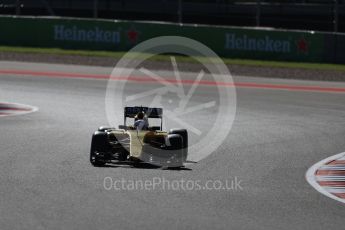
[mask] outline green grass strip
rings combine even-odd
[[[230,65],[238,65],[258,67],[285,68],[293,68],[319,70],[325,70],[340,71],[345,72],[345,65],[336,64],[314,63],[293,62],[275,61],[253,60],[243,59],[239,59],[223,58],[223,63]],[[118,59],[122,57],[127,53],[125,52],[106,51],[84,50],[74,50],[55,48],[44,48],[24,47],[20,47],[0,46],[0,52],[30,53],[35,54],[43,54],[66,55],[91,56],[96,57],[109,57]],[[150,60],[157,61],[170,61],[170,55],[156,55],[152,57],[151,56]],[[196,63],[197,61],[192,57],[176,56],[177,61],[182,62]],[[214,60],[211,58],[200,58],[201,61],[206,63]],[[138,55],[132,54],[132,55],[143,59],[147,57],[147,54],[142,54]],[[131,57],[131,54],[128,55]]]

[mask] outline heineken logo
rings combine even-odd
[[[263,52],[284,53],[290,53],[291,51],[291,42],[288,40],[281,40],[275,39],[269,38],[271,37],[267,35],[262,37],[263,38],[258,38],[250,37],[246,35],[241,35],[239,36],[233,33],[227,33],[226,35],[225,44],[225,48],[227,49],[234,50],[257,51]]]
[[[132,27],[131,29],[126,32],[127,34],[127,38],[130,43],[134,44],[138,42],[139,33],[136,29]]]
[[[111,43],[116,44],[120,43],[120,32],[115,30],[104,30],[96,26],[92,28],[88,29],[83,29],[79,28],[76,26],[69,27],[62,25],[55,25],[54,28],[54,38],[55,40],[66,41],[83,41],[87,42],[106,43]]]
[[[307,41],[304,37],[302,37],[297,41],[296,42],[298,51],[301,53],[306,54],[309,52],[309,45]]]

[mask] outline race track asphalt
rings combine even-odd
[[[345,208],[343,204],[320,194],[306,182],[305,174],[309,167],[322,159],[345,151],[345,93],[282,89],[242,87],[237,88],[237,108],[235,120],[230,133],[220,147],[208,157],[194,164],[189,164],[186,170],[167,170],[148,168],[135,168],[125,165],[117,165],[101,168],[92,167],[89,162],[89,154],[91,135],[100,125],[107,124],[105,109],[105,96],[107,80],[48,76],[20,73],[15,74],[2,72],[0,76],[0,101],[20,103],[38,107],[39,111],[25,115],[0,118],[0,166],[1,170],[0,207],[0,229],[7,229],[266,229],[344,229]],[[241,181],[242,189],[232,190],[139,190],[128,191],[124,190],[105,189],[103,183],[106,176],[115,179],[152,181],[152,178],[163,178],[168,181],[181,180],[201,181],[214,180],[227,181],[236,178]],[[109,74],[110,68],[10,62],[0,62],[0,70],[23,70],[28,71]],[[258,84],[279,84],[345,88],[345,83],[320,82],[242,77],[234,77],[235,82],[248,82]],[[130,89],[134,91],[143,87],[151,87],[150,83],[130,82]],[[215,93],[213,86],[202,86],[202,92],[208,97]],[[208,116],[194,116],[198,122],[208,124]],[[203,101],[200,97],[191,98],[191,103]],[[165,77],[172,73],[162,71],[161,76]]]

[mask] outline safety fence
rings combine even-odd
[[[142,41],[159,36],[183,36],[197,40],[209,47],[222,57],[269,60],[341,63],[345,63],[345,34],[335,33],[325,33],[309,31],[295,31],[255,28],[223,27],[196,25],[185,25],[164,23],[105,20],[66,18],[32,17],[23,17],[1,16],[0,21],[1,32],[0,37],[0,45],[13,46],[46,47],[54,47],[67,49],[92,50],[126,51]]]

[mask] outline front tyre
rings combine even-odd
[[[104,153],[106,153],[109,149],[109,145],[107,137],[107,135],[105,132],[97,131],[93,134],[92,139],[90,153],[90,162],[93,166],[97,167],[104,166],[106,162],[104,158]]]
[[[177,134],[168,134],[167,138],[168,143],[168,147],[167,150],[170,150],[173,155],[172,155],[170,159],[167,159],[167,165],[164,166],[167,166],[169,168],[178,168],[183,167],[184,160],[184,156],[183,139],[181,135]]]
[[[182,156],[183,162],[186,162],[188,154],[188,133],[186,129],[171,129],[169,132],[169,134],[177,134],[181,136],[183,141],[182,148]]]
[[[103,132],[115,130],[117,128],[112,127],[102,126],[98,128],[98,131]]]

